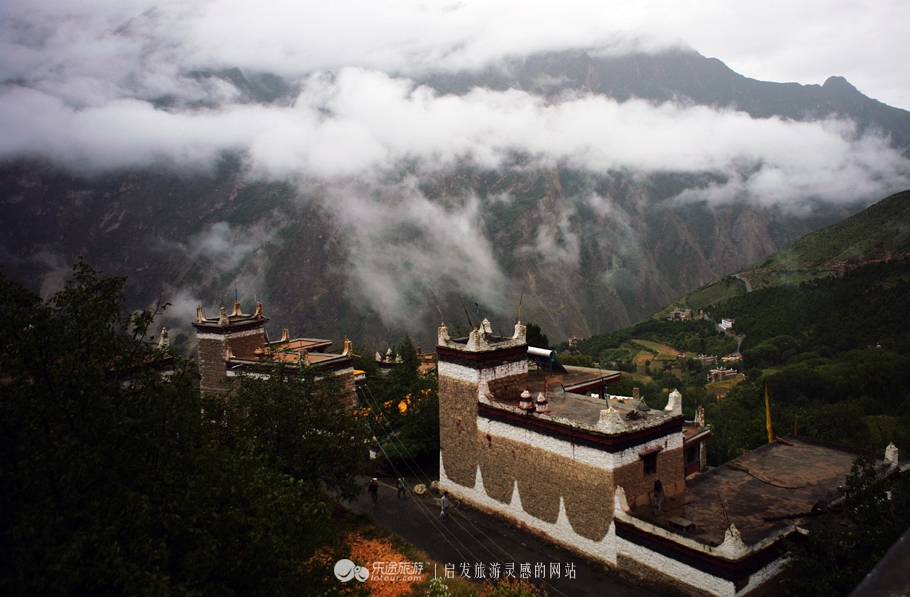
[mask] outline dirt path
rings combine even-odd
[[[746,292],[748,293],[752,292],[752,288],[750,283],[748,279],[745,278],[738,274],[734,274],[734,277],[744,282],[744,283],[746,287]]]

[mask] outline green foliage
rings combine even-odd
[[[801,352],[817,352],[820,356],[876,345],[904,354],[910,353],[910,322],[903,315],[910,307],[910,259],[886,263],[870,264],[849,272],[841,279],[822,279],[796,286],[784,286],[758,290],[715,307],[714,315],[735,318],[737,332],[746,334],[743,352],[780,336],[791,337]]]
[[[350,499],[363,491],[355,477],[361,470],[361,460],[370,435],[368,428],[339,397],[345,391],[339,378],[322,374],[315,368],[304,368],[297,374],[288,374],[281,365],[266,367],[256,373],[265,377],[244,376],[239,387],[224,410],[224,425],[231,444],[245,445],[277,470],[309,484],[308,491],[318,492],[320,486]]]
[[[374,374],[367,374],[367,382],[359,391],[360,402],[369,409],[372,433],[382,444],[382,453],[397,466],[398,461],[413,459],[439,449],[438,379],[434,373],[422,374],[419,369],[421,362],[412,340],[406,336],[397,347],[398,361],[389,372],[383,375],[377,367]]]
[[[650,319],[641,322],[631,327],[606,334],[596,335],[579,341],[577,348],[579,352],[603,363],[618,362],[630,363],[642,348],[629,343],[634,339],[645,340],[672,346],[676,351],[720,355],[726,355],[735,350],[737,343],[735,339],[717,331],[716,327],[711,321],[703,320],[675,321]]]
[[[805,538],[790,544],[791,567],[796,569],[797,573],[781,583],[785,594],[795,597],[813,596],[835,597],[849,594],[910,525],[910,477],[896,481],[878,478],[873,460],[863,455],[855,461],[846,482],[847,494],[842,514],[827,514],[811,522],[808,527],[809,533]],[[845,517],[847,524],[837,524],[835,517]]]
[[[302,565],[325,545],[335,552],[330,504],[311,480],[284,474],[252,437],[227,442],[236,432],[210,422],[225,409],[223,400],[199,397],[194,364],[154,345],[147,334],[156,312],[129,313],[123,307],[124,278],[100,278],[87,264],[77,263],[72,280],[46,304],[0,275],[0,480],[0,593],[7,595],[42,594],[300,595],[315,586],[346,590],[325,583],[328,568]],[[152,366],[173,358],[174,374],[161,377]]]
[[[526,339],[528,346],[544,349],[549,349],[550,347],[548,336],[542,332],[540,325],[533,323],[528,323],[526,326]]]
[[[746,287],[743,281],[733,276],[724,276],[686,295],[658,313],[662,317],[667,316],[674,307],[691,309],[696,315],[700,310],[704,310],[711,306],[734,297],[746,294]]]
[[[744,271],[755,287],[805,281],[814,278],[827,276],[828,264],[840,261],[856,261],[866,259],[876,251],[889,251],[895,253],[903,253],[910,249],[910,229],[907,225],[910,221],[910,191],[905,191],[884,199],[862,211],[842,221],[806,236],[754,266]],[[762,276],[753,275],[752,269],[762,269]]]
[[[557,360],[564,365],[594,368],[595,366],[594,362],[588,355],[575,354],[565,352],[557,354]]]

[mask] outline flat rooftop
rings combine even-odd
[[[549,417],[564,420],[580,426],[594,428],[600,420],[601,412],[607,408],[607,401],[598,397],[592,397],[591,393],[600,393],[603,382],[608,383],[619,379],[620,373],[616,371],[570,366],[565,366],[566,373],[535,369],[532,364],[528,374],[528,388],[532,399],[536,399],[539,393],[544,393],[548,401]],[[627,401],[619,400],[607,392],[610,406],[620,413],[624,421],[639,427],[649,419],[666,418],[664,410],[643,410],[635,406],[630,397]],[[491,402],[518,409],[519,399],[501,399],[494,396]]]
[[[753,544],[782,532],[789,526],[805,520],[815,504],[822,500],[829,504],[844,494],[839,491],[859,451],[801,436],[787,435],[698,476],[689,481],[683,493],[665,499],[662,512],[656,516],[650,505],[633,508],[632,513],[635,517],[664,528],[670,528],[667,521],[674,517],[691,521],[695,526],[691,532],[674,531],[712,545],[722,544],[728,523],[735,524],[746,544]]]

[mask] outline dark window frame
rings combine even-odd
[[[641,457],[643,464],[644,475],[646,476],[656,474],[657,470],[657,457],[658,453],[654,451],[654,453],[643,455]]]

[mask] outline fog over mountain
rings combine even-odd
[[[227,2],[114,5],[99,1],[90,7],[10,2],[0,21],[0,161],[0,251],[4,271],[47,293],[60,285],[67,266],[80,254],[109,273],[130,275],[136,305],[161,297],[175,304],[168,325],[185,325],[198,301],[212,309],[237,291],[245,300],[266,299],[274,323],[312,335],[349,336],[379,344],[407,332],[425,340],[439,318],[430,293],[438,295],[445,318],[466,320],[461,302],[505,328],[512,323],[522,286],[529,283],[521,318],[541,321],[553,336],[586,335],[633,322],[684,291],[761,258],[806,233],[910,185],[910,113],[868,98],[841,77],[816,85],[766,83],[744,77],[680,44],[679,37],[642,26],[639,16],[623,13],[629,27],[582,30],[574,39],[558,26],[533,42],[523,34],[502,39],[507,6],[492,5],[488,30],[478,26],[485,14],[477,6],[402,5],[395,22],[371,4],[341,4],[308,13],[280,3],[271,12]],[[386,33],[366,32],[371,17]],[[542,18],[547,9],[531,6],[529,14]],[[362,11],[345,22],[344,9]]]

